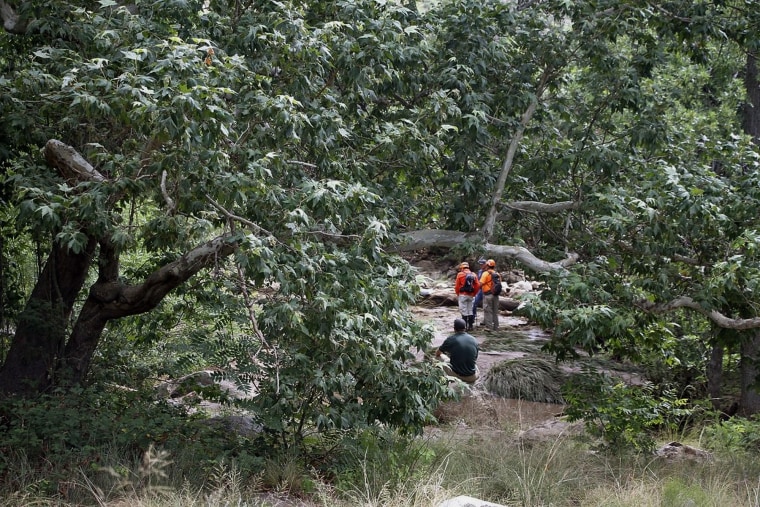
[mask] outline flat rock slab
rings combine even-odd
[[[506,506],[489,502],[468,496],[459,496],[442,502],[438,507],[506,507]]]

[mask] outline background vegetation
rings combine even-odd
[[[663,501],[759,503],[751,462],[742,458],[757,445],[758,273],[759,12],[751,0],[646,2],[601,0],[513,2],[242,1],[0,1],[4,30],[0,35],[0,366],[2,481],[11,505],[38,499],[103,504],[118,498],[177,503],[245,501],[259,491],[285,491],[326,503],[342,501],[374,505],[433,503],[441,492],[476,491],[484,498],[527,505],[568,502],[625,504],[631,494]],[[435,365],[413,360],[433,336],[409,311],[418,293],[414,271],[400,253],[423,248],[456,258],[488,254],[504,269],[520,266],[546,285],[540,295],[526,300],[521,312],[553,335],[544,351],[561,361],[587,355],[630,361],[648,372],[643,388],[586,375],[563,390],[570,417],[584,419],[606,454],[586,454],[564,439],[534,448],[499,439],[478,448],[479,462],[465,443],[423,445],[415,439],[453,393]],[[732,449],[720,478],[701,464],[687,477],[646,461],[659,430],[694,436],[708,447]],[[198,407],[219,402],[232,418],[244,413],[256,431],[247,433],[210,423]],[[157,400],[156,387],[169,380],[181,385],[184,405]],[[179,382],[202,370],[218,382],[204,386]],[[637,459],[613,467],[610,455],[645,450]],[[584,481],[590,477],[618,495],[611,498]],[[581,467],[556,466],[568,452]],[[248,395],[232,399],[220,382]]]

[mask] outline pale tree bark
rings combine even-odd
[[[637,304],[640,309],[653,313],[665,313],[684,308],[690,309],[698,312],[706,317],[719,327],[727,329],[742,330],[747,330],[760,328],[760,317],[744,318],[731,318],[724,315],[716,310],[711,310],[707,309],[691,298],[686,296],[683,296],[666,303],[657,304],[647,301],[642,301]]]
[[[495,226],[499,213],[502,197],[508,176],[513,166],[514,158],[525,131],[534,114],[546,88],[552,72],[548,66],[543,73],[536,88],[536,92],[527,108],[523,113],[519,124],[514,134],[510,140],[509,146],[493,191],[490,208],[486,216],[484,224],[482,228],[482,236],[485,241],[489,241],[493,235]]]
[[[479,250],[484,255],[496,257],[512,258],[524,265],[526,268],[535,272],[544,273],[554,271],[564,271],[578,260],[578,254],[570,254],[564,259],[555,262],[551,262],[538,258],[529,250],[523,247],[484,243],[479,245]],[[397,251],[409,251],[435,247],[442,248],[452,248],[468,241],[475,241],[480,237],[474,233],[469,234],[458,231],[446,230],[420,230],[400,234],[401,243],[397,247]]]

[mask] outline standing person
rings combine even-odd
[[[487,329],[496,330],[499,328],[499,295],[501,291],[501,276],[495,269],[495,261],[489,258],[486,262],[486,271],[481,275],[480,282],[483,292],[484,321]]]
[[[465,332],[466,326],[465,320],[459,319],[455,319],[454,324],[454,329],[455,333],[447,337],[436,351],[436,357],[443,359],[441,354],[446,354],[449,360],[443,366],[444,372],[448,375],[456,377],[469,384],[475,383],[479,376],[479,371],[476,361],[478,356],[479,348],[478,344],[474,337]]]
[[[473,327],[475,322],[477,319],[477,308],[481,306],[483,301],[483,291],[481,285],[480,289],[476,295],[473,300]],[[479,268],[477,275],[478,280],[480,280],[483,274],[486,269],[486,258],[481,258],[478,260]],[[484,323],[482,322],[479,324],[484,325]]]
[[[472,330],[474,326],[473,303],[473,299],[480,289],[480,284],[477,276],[470,271],[468,262],[462,262],[459,266],[459,272],[457,275],[454,288],[458,299],[459,310],[466,325],[466,330]]]

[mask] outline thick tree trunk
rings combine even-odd
[[[722,381],[723,367],[724,349],[723,345],[717,343],[713,343],[706,371],[708,394],[713,407],[717,410],[721,410],[721,401]]]
[[[231,254],[238,246],[229,234],[224,234],[193,249],[174,261],[160,268],[152,274],[140,285],[126,285],[118,282],[118,255],[105,243],[101,244],[100,271],[98,280],[92,287],[75,324],[58,367],[58,377],[66,383],[79,384],[84,380],[103,331],[108,321],[127,316],[145,313],[155,308],[166,295],[201,270],[210,266]]]
[[[88,237],[87,249],[77,255],[60,245],[55,245],[20,318],[10,349],[0,372],[0,393],[25,395],[37,393],[53,385],[79,384],[84,380],[100,338],[108,321],[126,316],[148,312],[157,306],[167,294],[202,269],[211,265],[235,251],[238,245],[230,233],[219,236],[189,251],[174,261],[156,270],[141,285],[129,286],[119,282],[119,255],[107,236],[98,238]],[[101,174],[73,148],[52,138],[45,146],[44,153],[48,164],[74,186],[83,181],[98,183],[107,182],[106,178]],[[68,338],[69,323],[76,299],[81,292],[98,245],[99,249],[99,278],[91,288]],[[118,195],[113,195],[110,205],[118,199]]]
[[[5,286],[5,273],[4,269],[6,262],[4,253],[5,249],[4,240],[4,236],[0,235],[0,347],[4,349],[2,337],[5,332],[6,326],[5,310],[6,304],[7,294]]]
[[[755,144],[760,145],[760,83],[758,80],[757,53],[748,50],[745,71],[745,88],[747,92],[748,102],[744,105],[743,116],[743,127],[744,131],[752,136]]]
[[[760,412],[760,394],[757,387],[758,375],[760,369],[758,366],[760,359],[760,331],[756,330],[751,338],[744,341],[741,346],[740,374],[741,376],[741,391],[739,405],[739,410],[742,415],[747,416]]]
[[[89,241],[85,250],[77,254],[60,245],[54,246],[26,306],[19,319],[18,325],[10,348],[0,372],[0,391],[7,393],[29,393],[40,392],[49,386],[55,362],[64,347],[68,325],[76,299],[82,288],[90,267],[95,246],[95,241]]]

